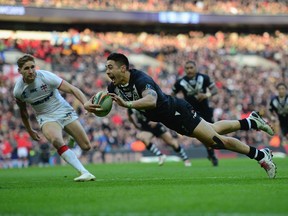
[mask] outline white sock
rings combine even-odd
[[[246,118],[246,121],[247,119],[249,129],[251,129],[251,123],[250,119]]]
[[[84,167],[75,154],[72,150],[68,149],[60,155],[62,156],[61,157],[69,164],[73,167],[79,172],[82,173],[80,174],[88,173],[88,172]]]

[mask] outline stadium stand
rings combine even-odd
[[[127,11],[146,11],[150,12],[169,11],[187,11],[210,14],[264,14],[287,14],[288,8],[288,3],[284,0],[273,1],[259,0],[254,1],[238,0],[229,1],[223,0],[186,0],[169,1],[163,0],[98,0],[92,1],[88,0],[74,1],[61,1],[53,0],[49,1],[37,0],[1,0],[2,4],[13,5],[19,5],[27,7],[65,8],[88,9],[94,10]]]
[[[62,31],[33,31],[20,31],[16,29],[2,29],[0,36],[0,108],[2,112],[0,119],[0,144],[3,149],[6,140],[15,151],[17,144],[14,138],[15,131],[24,131],[23,127],[12,96],[12,92],[14,81],[17,76],[17,69],[15,65],[16,53],[30,53],[36,56],[38,61],[80,88],[90,96],[99,91],[105,89],[107,81],[104,71],[106,57],[111,52],[122,52],[132,57],[141,55],[145,57],[149,64],[141,64],[145,61],[134,59],[133,65],[147,71],[160,85],[165,92],[169,94],[174,81],[183,74],[183,64],[188,59],[193,59],[197,62],[200,71],[214,77],[219,91],[219,96],[214,98],[212,102],[216,108],[214,114],[215,120],[228,119],[234,119],[245,117],[250,111],[255,109],[265,116],[267,109],[267,103],[275,91],[275,84],[280,80],[286,80],[288,75],[287,65],[288,61],[288,33],[275,29],[269,32],[263,31],[257,34],[219,31],[210,34],[203,31],[191,31],[187,26],[187,32],[175,35],[163,33],[151,33],[145,32],[133,33],[117,31],[113,32],[97,32],[87,28],[83,30],[72,28]],[[89,162],[102,162],[98,151],[100,143],[98,138],[103,136],[103,128],[109,128],[113,142],[109,143],[106,162],[115,162],[123,160],[139,160],[139,154],[132,156],[126,155],[124,159],[123,154],[129,152],[131,143],[135,141],[135,130],[128,121],[124,110],[115,105],[111,113],[105,118],[98,118],[84,115],[84,111],[78,102],[67,96],[67,100],[75,107],[94,147],[93,151],[83,159]],[[221,4],[219,13],[227,13],[227,7],[232,5],[239,4],[245,13],[250,13],[287,14],[287,1],[262,1],[254,1],[254,6],[249,6],[245,12],[246,1],[194,1],[192,7],[200,7],[201,3],[206,13],[215,13],[212,9],[214,4]],[[155,11],[173,9],[173,11],[182,11],[191,1],[183,1],[182,8],[171,5],[161,6],[165,1],[157,1],[159,4],[153,5],[156,1],[121,1],[115,1],[114,8],[109,8],[110,1],[93,1],[94,5],[84,4],[86,1],[78,1],[90,9],[121,10],[131,10],[124,5],[133,2],[132,10],[139,10],[142,3],[151,4],[155,8],[148,11]],[[270,138],[264,134],[253,131],[252,133],[238,132],[233,134],[251,145],[269,145]],[[56,8],[67,7],[73,7],[70,5],[61,5],[61,1],[49,1],[52,5],[44,5],[44,1],[1,1],[2,4]],[[192,157],[196,157],[195,151],[201,158],[200,143],[180,137],[179,141],[186,148],[194,152]],[[36,164],[41,151],[39,143],[32,142],[31,151],[35,153],[29,160]],[[108,153],[115,152],[123,152],[122,157],[115,158]],[[52,151],[51,156],[51,163],[56,163],[57,159]],[[11,151],[11,158],[15,159],[15,152]],[[163,147],[165,145],[159,141],[159,145]],[[103,8],[95,6],[100,3]],[[267,9],[259,10],[266,5]],[[34,120],[34,128],[38,127]]]

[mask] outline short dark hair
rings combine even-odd
[[[33,56],[29,54],[26,54],[24,55],[17,60],[17,65],[20,70],[26,62],[31,61],[35,62],[35,60]]]
[[[128,70],[129,68],[129,61],[128,59],[124,54],[120,53],[112,53],[108,56],[107,60],[111,60],[115,61],[115,63],[119,66],[125,65]]]
[[[187,60],[189,61],[186,61],[185,65],[188,64],[193,64],[196,68],[196,62],[191,60]]]
[[[282,86],[284,86],[287,90],[287,85],[285,83],[281,82],[282,83],[278,83],[276,86],[277,89]]]

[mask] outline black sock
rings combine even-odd
[[[188,158],[188,157],[184,149],[179,145],[177,148],[173,147],[174,151],[179,154],[183,161],[187,160]]]
[[[181,149],[180,145],[177,147],[175,147],[173,146],[174,151],[178,153],[179,153]]]
[[[215,152],[213,148],[207,148],[208,157],[213,158],[215,157]]]
[[[147,150],[148,150],[157,156],[161,156],[162,154],[160,150],[152,143],[150,143],[146,146]]]
[[[249,124],[247,119],[240,119],[242,120],[238,120],[240,124],[240,130],[249,130],[250,129]]]
[[[258,161],[259,161],[264,158],[264,153],[261,151],[260,151],[254,147],[251,147],[250,145],[250,150],[248,154],[247,155],[249,158],[254,159]]]
[[[153,144],[151,143],[149,143],[146,147],[147,150],[150,150]]]

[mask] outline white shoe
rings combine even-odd
[[[260,167],[264,168],[270,179],[271,178],[275,178],[276,174],[276,170],[277,168],[272,159],[273,157],[272,152],[269,148],[266,148],[259,150],[262,151],[264,154],[265,155],[263,159],[261,159],[258,163],[262,166]]]
[[[272,127],[260,116],[258,112],[254,111],[252,111],[248,118],[248,119],[253,120],[256,122],[258,130],[261,130],[265,132],[271,136],[275,135],[274,134],[274,131]]]
[[[74,181],[79,182],[93,181],[97,178],[95,176],[88,172],[89,173],[84,173],[78,177],[74,178]]]
[[[166,159],[166,155],[162,154],[164,155],[159,156],[158,160],[159,159],[158,165],[159,163],[159,166],[162,166],[164,163]]]
[[[184,161],[184,166],[187,167],[191,167],[192,163],[191,165],[190,159],[189,161],[188,159]]]

